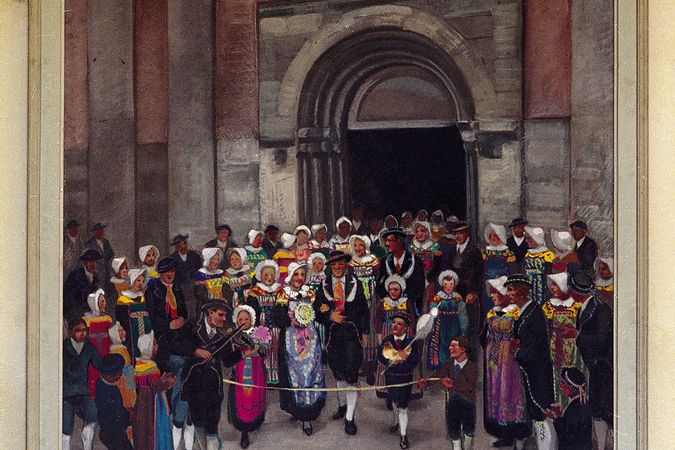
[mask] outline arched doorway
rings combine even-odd
[[[376,213],[381,214],[420,207],[450,211],[474,221],[477,216],[476,187],[476,165],[473,151],[466,152],[456,125],[474,120],[473,100],[463,75],[446,53],[426,37],[397,29],[377,29],[356,34],[335,44],[317,60],[305,79],[299,101],[296,139],[300,188],[299,199],[300,218],[305,223],[331,222],[349,210],[353,202],[375,204],[379,195],[381,204]],[[389,191],[382,185],[371,190],[364,182],[369,177],[381,182],[385,177],[407,178],[410,185],[408,206],[397,205],[390,199],[383,199],[381,193]],[[424,158],[435,167],[421,182],[424,170],[410,172],[414,161]],[[424,198],[435,182],[441,191],[445,190],[450,198],[443,200],[441,195],[425,203]],[[379,160],[406,159],[406,164],[383,167]],[[444,186],[443,169],[453,177],[454,185]],[[377,148],[379,153],[374,155],[367,154]],[[365,196],[363,190],[374,191]],[[415,179],[420,189],[415,191]],[[456,187],[458,179],[463,187]]]

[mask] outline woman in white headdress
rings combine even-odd
[[[556,402],[566,407],[570,399],[560,390],[560,378],[561,370],[566,367],[575,367],[583,372],[588,378],[588,372],[576,344],[577,331],[576,324],[582,304],[576,301],[569,295],[568,282],[568,273],[563,272],[547,275],[547,283],[552,297],[542,305],[542,309],[547,320],[550,357],[553,368],[553,389]]]
[[[240,302],[244,300],[248,291],[251,287],[253,276],[251,268],[248,264],[247,257],[247,252],[241,248],[234,247],[226,250],[226,258],[228,265],[225,271],[223,280],[226,285],[225,297],[230,303],[232,309],[236,308]]]
[[[107,305],[105,293],[103,289],[99,289],[88,296],[87,301],[90,311],[86,313],[83,318],[88,328],[87,339],[97,350],[102,357],[108,354],[110,350],[110,339],[108,333],[108,329],[112,322],[112,318],[107,313],[106,309]],[[95,389],[96,383],[99,378],[99,371],[91,365],[88,366],[88,380],[91,397],[95,398]]]
[[[279,292],[273,314],[273,320],[280,329],[279,362],[280,386],[296,388],[325,388],[324,368],[322,361],[322,346],[314,322],[316,315],[314,308],[315,294],[307,284],[307,265],[294,262],[289,265],[286,280],[286,286]],[[313,433],[312,421],[317,419],[325,405],[326,393],[315,391],[279,391],[280,407],[302,423],[303,432],[309,436]]]
[[[116,317],[125,329],[127,336],[127,345],[134,358],[140,357],[140,351],[137,345],[139,337],[152,331],[152,326],[148,311],[148,307],[144,296],[144,292],[148,279],[148,274],[146,269],[131,269],[128,273],[130,288],[122,293],[118,298],[116,306]]]
[[[276,297],[282,288],[278,281],[279,275],[279,267],[273,260],[266,260],[257,265],[255,272],[255,277],[256,283],[249,292],[244,304],[252,307],[256,314],[257,325],[265,326],[269,331],[271,335],[271,341],[268,349],[265,353],[264,359],[266,374],[266,380],[268,384],[276,385],[279,381],[278,364],[279,329],[273,321],[272,312],[276,303]]]
[[[299,262],[306,262],[308,259],[311,251],[310,240],[312,235],[310,229],[305,225],[300,225],[295,228],[294,233],[297,239],[295,252],[296,256],[296,260]]]
[[[552,229],[550,233],[551,237],[551,240],[556,251],[556,256],[552,266],[552,273],[567,272],[571,272],[579,268],[579,261],[576,254],[573,250],[574,243],[573,238],[570,232],[566,230],[561,230],[561,231]]]
[[[341,216],[336,222],[336,234],[330,239],[329,244],[330,249],[333,250],[343,251],[345,253],[349,253],[349,237],[351,233],[352,229],[352,222],[345,216]]]
[[[128,258],[124,257],[119,257],[112,260],[111,265],[113,270],[113,274],[110,280],[116,290],[117,295],[119,295],[125,290],[129,289],[129,283],[127,277],[129,269],[131,269],[131,264]]]
[[[330,250],[328,241],[327,237],[328,231],[327,225],[324,223],[311,225],[311,228],[313,239],[310,241],[309,246],[313,253],[318,251],[327,256]]]
[[[280,271],[279,283],[283,286],[285,286],[286,280],[286,276],[288,272],[288,268],[290,264],[297,261],[297,256],[295,252],[297,247],[297,237],[295,234],[287,233],[282,233],[281,240],[283,247],[276,252],[273,256],[273,260],[278,264]]]
[[[273,255],[268,255],[262,246],[264,238],[264,233],[259,230],[251,229],[248,234],[249,245],[245,246],[246,254],[246,258],[253,271],[259,263],[271,257]]]
[[[546,276],[552,272],[552,264],[555,259],[555,255],[547,247],[545,241],[545,234],[543,229],[539,227],[525,226],[525,235],[529,248],[523,260],[523,268],[524,274],[528,276],[532,282],[532,286],[530,290],[531,299],[535,301],[538,305],[543,305],[546,298]]]
[[[594,265],[594,270],[596,274],[595,284],[597,297],[611,308],[613,305],[614,285],[613,276],[614,266],[613,257],[606,257],[600,256],[596,258]]]
[[[199,311],[204,304],[211,300],[217,300],[225,302],[226,298],[225,291],[226,285],[224,281],[224,271],[220,268],[224,257],[223,250],[218,247],[207,247],[202,250],[203,266],[195,274],[195,296],[197,299],[197,310]]]
[[[150,278],[159,278],[159,274],[156,269],[160,256],[159,250],[156,246],[149,244],[151,245],[146,245],[139,248],[138,253],[139,258],[142,264],[141,268],[146,269]]]
[[[484,264],[484,274],[483,278],[484,284],[488,280],[497,278],[515,272],[516,257],[506,244],[507,235],[505,226],[489,223],[485,228],[484,233],[485,241],[487,245],[482,253]],[[486,314],[494,305],[491,297],[486,290],[483,297],[483,314]]]
[[[122,371],[122,376],[116,383],[120,391],[124,407],[128,409],[133,408],[135,405],[137,395],[136,390],[134,367],[133,360],[128,349],[124,344],[127,338],[126,331],[120,322],[117,321],[110,326],[108,332],[111,342],[110,349],[110,353],[116,353],[123,357],[125,362]]]

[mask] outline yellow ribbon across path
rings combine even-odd
[[[417,381],[414,381],[403,383],[384,385],[359,387],[359,386],[354,387],[336,388],[291,388],[272,386],[251,385],[238,382],[228,379],[222,379],[225,383],[246,388],[252,388],[269,390],[290,391],[303,391],[326,392],[355,391],[359,391],[380,390],[390,388],[404,387],[407,386],[417,384]],[[432,377],[430,378],[426,378],[427,381],[441,381],[442,378]]]

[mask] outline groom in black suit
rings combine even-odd
[[[588,228],[586,223],[580,220],[578,220],[570,224],[571,233],[576,243],[575,246],[575,252],[579,261],[581,270],[587,273],[591,278],[595,278],[594,267],[594,263],[598,255],[598,251],[596,242],[588,236],[586,235]]]

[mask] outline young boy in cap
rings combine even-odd
[[[62,449],[70,450],[70,441],[74,426],[75,415],[78,410],[85,423],[82,433],[83,450],[93,450],[94,429],[97,418],[96,405],[90,395],[88,384],[88,368],[89,364],[100,370],[101,366],[101,357],[94,346],[86,340],[87,328],[83,318],[75,318],[68,322],[68,332],[69,336],[63,343],[63,391],[62,414],[63,418],[62,427]]]
[[[238,245],[232,238],[233,231],[231,227],[227,224],[220,224],[215,227],[216,237],[204,244],[205,248],[217,247],[222,249],[224,253],[228,248],[238,247]]]
[[[449,352],[452,359],[448,360],[431,376],[441,378],[442,385],[447,391],[445,414],[447,430],[452,442],[452,450],[472,450],[476,419],[476,389],[478,378],[478,369],[476,364],[468,359],[467,352],[469,348],[469,340],[464,336],[458,336],[450,342]],[[422,379],[418,383],[425,388],[428,384],[427,379]]]
[[[420,360],[420,352],[417,342],[413,342],[413,338],[406,334],[411,320],[406,313],[397,313],[392,316],[392,333],[384,338],[378,349],[378,360],[385,368],[385,383],[388,385],[392,384],[411,383],[416,369]],[[399,431],[400,439],[399,446],[404,449],[409,447],[409,441],[407,437],[408,413],[408,406],[412,392],[412,385],[400,387],[392,387],[388,389],[390,399],[393,405],[393,421],[389,431],[393,433]]]
[[[133,449],[127,435],[127,430],[131,423],[131,417],[129,412],[124,406],[117,383],[122,376],[122,372],[125,362],[123,357],[119,354],[114,353],[106,355],[102,360],[101,376],[96,385],[96,407],[98,412],[99,434],[100,440],[108,449],[123,450],[129,450]]]
[[[560,375],[560,388],[567,399],[567,405],[564,409],[560,404],[554,405],[553,409],[558,416],[554,423],[558,439],[558,450],[592,450],[592,426],[591,411],[587,402],[586,391],[586,380],[583,372],[574,367],[562,368]],[[604,450],[604,446],[597,448],[600,450]]]
[[[525,237],[525,226],[528,225],[528,221],[521,218],[514,218],[508,227],[511,229],[511,236],[508,237],[506,244],[511,251],[516,257],[516,264],[520,267],[529,247]]]

